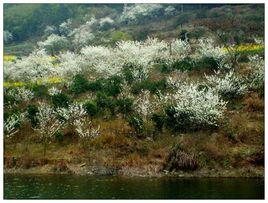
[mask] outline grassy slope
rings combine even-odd
[[[106,120],[95,119],[94,122],[101,123],[101,132],[102,136],[93,141],[87,151],[82,149],[76,139],[67,135],[62,143],[58,143],[54,142],[49,145],[47,157],[43,157],[43,149],[41,143],[36,142],[35,134],[29,126],[24,126],[23,130],[17,136],[17,140],[11,143],[5,143],[4,158],[5,156],[5,172],[21,172],[44,173],[52,172],[58,169],[63,169],[67,165],[69,169],[76,173],[86,173],[88,167],[96,165],[121,169],[122,174],[143,175],[157,175],[161,170],[170,149],[177,143],[181,143],[183,150],[188,153],[192,153],[196,154],[200,167],[196,172],[184,172],[183,175],[230,176],[262,176],[264,173],[263,167],[264,145],[264,99],[259,97],[257,93],[249,93],[244,98],[230,103],[227,113],[228,122],[223,123],[219,129],[208,131],[201,131],[176,135],[165,129],[163,133],[158,135],[154,141],[146,139],[138,139],[132,136],[132,131],[125,120],[120,118],[114,118]],[[162,20],[145,25],[121,27],[120,30],[130,33],[134,33],[147,27],[154,36],[165,39],[178,36],[180,29],[179,27],[174,28],[174,20]],[[34,46],[28,42],[24,42],[20,44],[5,46],[5,53],[19,55],[26,50],[25,48]],[[194,80],[199,79],[202,74],[193,72],[188,74],[190,78]],[[86,167],[79,167],[84,164],[86,162]]]
[[[42,144],[37,141],[34,133],[29,126],[24,126],[17,138],[11,143],[6,143],[4,152],[6,172],[46,173],[60,170],[66,166],[75,173],[82,174],[92,170],[91,166],[102,166],[119,170],[121,174],[130,175],[159,175],[169,152],[174,145],[178,143],[182,146],[183,151],[189,154],[195,154],[199,164],[199,169],[194,172],[181,172],[185,176],[262,176],[264,172],[263,167],[264,145],[264,114],[263,110],[264,104],[263,99],[256,93],[248,93],[244,98],[229,102],[228,109],[226,113],[226,117],[218,129],[179,134],[173,133],[166,129],[157,135],[155,140],[145,139],[138,139],[133,136],[132,130],[128,125],[126,121],[119,116],[105,119],[101,118],[95,118],[92,123],[101,124],[101,136],[92,141],[88,149],[84,150],[78,142],[76,138],[66,134],[63,143],[52,142],[49,146],[48,153],[44,158]],[[202,74],[193,72],[188,74],[189,78],[193,80],[199,79]],[[84,164],[86,162],[86,167],[79,167]]]

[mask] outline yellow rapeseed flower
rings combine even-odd
[[[16,60],[16,56],[12,55],[4,55],[4,59],[3,57],[4,62],[12,61],[10,62],[12,62]]]

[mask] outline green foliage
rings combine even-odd
[[[95,92],[98,91],[102,91],[103,89],[103,83],[104,83],[103,79],[97,79],[96,81],[90,82],[88,84],[88,90]]]
[[[109,78],[105,81],[104,86],[104,90],[108,96],[114,96],[118,95],[121,91],[122,89],[123,79],[121,77],[117,76],[113,76]]]
[[[104,93],[103,92],[99,92],[97,93],[96,102],[97,106],[99,110],[104,110],[110,106],[112,102],[110,98]]]
[[[216,59],[212,57],[203,57],[203,58],[198,61],[197,60],[196,67],[200,69],[203,68],[212,70],[216,70],[218,69],[219,61]]]
[[[155,127],[158,131],[162,132],[163,127],[166,121],[166,116],[164,115],[159,114],[155,113],[154,113],[151,118],[154,123]]]
[[[90,90],[94,92],[96,92],[100,91],[106,94],[108,95],[106,96],[114,96],[118,95],[121,92],[122,88],[123,80],[120,76],[112,76],[106,79],[102,78],[96,80],[96,81],[88,83],[88,90]]]
[[[61,143],[63,141],[64,137],[63,133],[60,131],[56,131],[54,135],[54,137],[55,141]]]
[[[98,113],[98,109],[97,104],[93,101],[89,101],[85,103],[84,106],[85,109],[88,115],[92,117],[96,115]]]
[[[133,90],[131,90],[133,94],[138,94],[143,90],[148,90],[153,93],[156,93],[158,91],[164,91],[166,89],[167,85],[166,80],[164,79],[157,81],[152,81],[146,80],[138,82],[133,84],[132,89]]]
[[[46,85],[42,85],[34,84],[30,86],[30,88],[34,93],[35,97],[44,98],[46,98],[48,95],[48,87]]]
[[[69,88],[70,91],[77,95],[85,92],[89,89],[89,84],[87,79],[82,75],[78,74],[79,75],[74,76],[73,80]]]
[[[173,106],[168,106],[167,108],[166,106],[165,112],[167,116],[166,120],[167,126],[171,129],[175,131],[184,132],[186,131],[195,129],[195,124],[191,122],[191,113],[181,112],[178,113],[174,108]]]
[[[39,112],[38,107],[37,105],[32,104],[27,106],[27,111],[26,109],[27,113],[27,117],[30,121],[32,126],[34,127],[38,125],[38,119],[36,117],[37,113]]]
[[[65,108],[69,106],[70,100],[69,96],[63,93],[58,93],[60,94],[56,94],[51,96],[52,102],[55,107],[61,107]]]
[[[129,98],[121,98],[116,100],[116,105],[118,109],[118,112],[123,114],[126,115],[132,112],[133,108],[133,100]]]
[[[191,58],[187,57],[188,58],[185,58],[181,60],[175,62],[171,65],[173,70],[185,71],[189,71],[193,70],[194,66],[195,68],[194,62]]]
[[[127,120],[129,124],[133,129],[134,127],[135,132],[139,134],[143,132],[144,126],[144,122],[142,118],[143,117],[141,117],[138,115],[134,115],[129,117],[128,118]]]
[[[120,31],[116,31],[112,34],[111,39],[112,43],[116,43],[118,41],[123,41],[132,40],[132,36],[130,34]]]

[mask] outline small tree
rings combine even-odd
[[[39,111],[36,116],[39,122],[37,128],[34,128],[35,131],[37,131],[42,140],[44,149],[44,156],[46,156],[47,146],[50,140],[59,129],[60,129],[61,125],[61,124],[57,118],[55,113],[53,109],[45,104],[40,104]]]
[[[47,39],[43,42],[39,42],[38,44],[40,47],[45,49],[46,51],[47,52],[53,56],[57,54],[58,53],[63,49],[65,49],[68,45],[68,39],[67,41],[66,37],[57,35],[55,34],[51,34],[51,35],[47,37]]]
[[[4,31],[3,35],[4,39],[4,43],[9,43],[13,40],[13,36],[11,32],[8,31]]]

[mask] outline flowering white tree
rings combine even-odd
[[[186,84],[181,84],[175,92],[163,95],[161,101],[165,103],[165,106],[171,107],[167,113],[171,117],[171,121],[174,125],[178,125],[182,128],[187,128],[186,124],[187,125],[198,126],[217,126],[219,120],[223,115],[224,110],[225,112],[227,102],[220,99],[219,95],[215,93],[215,92],[212,88],[204,89],[200,89],[198,84],[188,84],[184,83]]]
[[[56,27],[52,25],[53,26],[47,25],[44,31],[44,35],[46,36],[50,36],[51,34],[55,34],[57,32],[57,28]]]
[[[56,95],[61,93],[61,90],[60,90],[55,87],[53,87],[49,89],[48,92],[49,95],[52,96]]]
[[[7,30],[4,30],[3,34],[4,42],[5,43],[9,43],[13,40],[13,36],[12,33]]]
[[[216,46],[214,40],[210,38],[201,38],[203,39],[199,39],[198,43],[197,52],[197,57],[206,57],[210,58],[211,57],[215,59],[219,59],[223,58],[226,54],[221,46]]]
[[[9,96],[13,97],[16,100],[14,101],[21,102],[19,101],[26,102],[27,102],[33,99],[34,98],[34,94],[31,90],[27,89],[24,87],[16,87],[18,88],[13,88],[8,91],[6,91],[6,95]]]
[[[48,77],[56,74],[55,68],[53,66],[53,59],[47,55],[45,51],[43,50],[36,50],[28,56],[17,60],[15,62],[4,67],[4,73],[5,77],[11,80],[18,81],[33,81],[37,80],[41,78]]]
[[[89,121],[87,117],[82,117],[84,118],[79,118],[74,121],[75,129],[82,143],[84,149],[87,147],[88,143],[88,141],[97,137],[100,135],[100,126],[99,126],[96,128],[95,129],[91,121]]]
[[[73,103],[75,104],[70,104],[68,108],[60,108],[56,109],[56,113],[63,121],[69,125],[69,127],[73,128],[75,126],[75,122],[76,120],[81,118],[86,117],[87,114],[84,108],[83,109],[83,104]]]
[[[61,35],[68,36],[71,32],[72,31],[71,27],[72,23],[71,19],[67,19],[69,20],[65,21],[59,25],[59,31]]]
[[[226,74],[222,76],[220,76],[220,72],[216,72],[216,75],[206,76],[206,78],[211,86],[215,88],[216,92],[218,93],[225,98],[238,98],[242,96],[246,93],[247,89],[247,86],[244,84],[243,83],[242,79],[235,75],[234,71],[232,70]]]
[[[62,124],[57,118],[56,116],[56,112],[53,109],[53,108],[44,103],[40,103],[36,117],[38,121],[38,125],[34,130],[38,132],[39,135],[43,142],[44,148],[44,155],[45,157],[46,153],[48,143],[55,133],[61,128]]]
[[[265,68],[264,59],[256,55],[251,57],[250,58],[251,70],[252,70],[249,76],[249,83],[250,88],[254,89],[258,89],[262,87],[264,87],[265,72],[264,71]]]
[[[67,47],[68,45],[68,39],[67,41],[66,37],[57,35],[55,34],[50,34],[52,35],[48,36],[46,40],[38,43],[39,47],[46,50],[47,52],[53,56],[61,50]]]
[[[21,115],[17,115],[15,114],[11,116],[5,121],[4,122],[4,134],[5,138],[9,139],[10,138],[14,136],[18,131],[17,126],[24,120],[25,116],[25,114],[23,113],[19,114]]]
[[[83,60],[81,56],[72,52],[68,51],[67,52],[59,54],[58,59],[59,62],[56,67],[55,70],[56,71],[58,76],[63,77],[71,77],[77,74],[82,72],[82,70]]]
[[[169,6],[165,8],[164,11],[166,16],[171,16],[175,14],[176,10],[173,6]]]
[[[76,49],[77,50],[84,46],[89,44],[95,37],[95,36],[92,32],[92,26],[98,21],[94,18],[96,17],[92,17],[91,19],[84,24],[83,24],[77,28],[76,28],[71,32],[70,32],[68,36],[71,37],[73,37],[72,43],[73,43]]]
[[[106,30],[110,28],[114,25],[114,20],[109,17],[103,17],[105,18],[101,18],[99,21],[99,25],[101,30]]]
[[[147,17],[156,17],[163,8],[163,6],[159,4],[135,4],[131,6],[125,5],[124,8],[122,15],[120,17],[120,21],[122,22],[133,23],[137,23],[142,19],[146,18]]]

